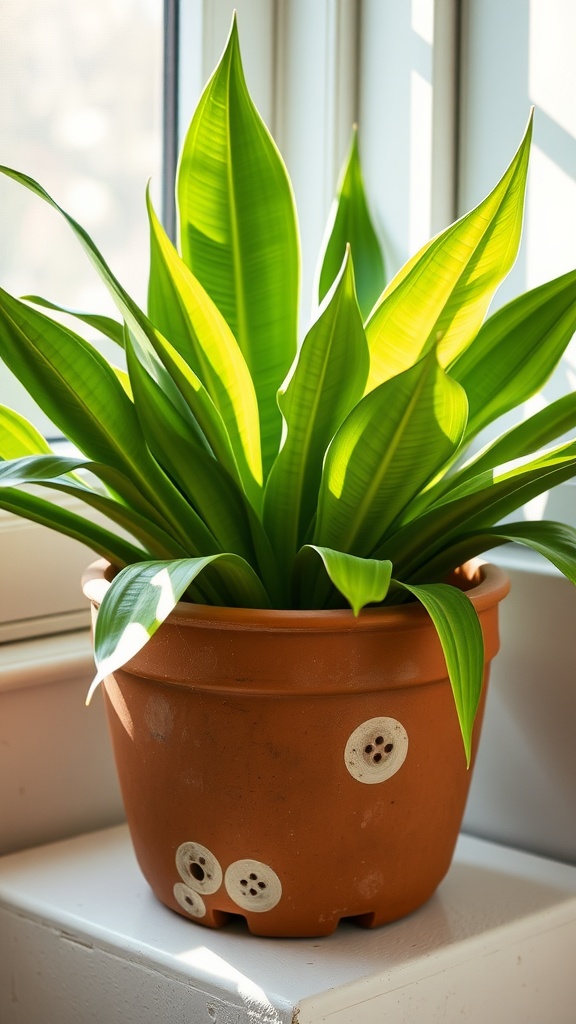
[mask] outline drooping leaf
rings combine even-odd
[[[95,329],[104,336],[121,347],[123,346],[123,324],[108,316],[100,314],[94,314],[64,306],[54,303],[47,299],[36,295],[24,295],[22,299],[39,307],[63,313],[76,319]]]
[[[389,560],[378,560],[359,557],[331,549],[314,545],[306,545],[299,553],[297,561],[301,563],[315,553],[320,558],[326,573],[334,587],[346,598],[356,616],[365,605],[383,602],[388,592],[391,580],[392,564]]]
[[[336,196],[330,214],[317,289],[319,303],[323,300],[339,273],[347,246],[350,245],[355,275],[358,303],[364,321],[385,288],[385,272],[382,250],[374,228],[368,207],[359,158],[357,132],[354,128],[351,144],[338,182]]]
[[[439,552],[431,562],[423,565],[414,576],[415,581],[428,577],[440,577],[456,565],[461,564],[480,553],[488,551],[502,544],[517,543],[530,548],[543,556],[560,570],[571,583],[576,584],[576,529],[567,524],[547,520],[510,523],[469,533],[455,534],[453,541],[448,547]]]
[[[200,101],[184,143],[178,173],[177,187],[182,257],[219,308],[237,340],[252,375],[260,409],[260,429],[265,475],[279,447],[281,422],[275,395],[291,364],[296,351],[299,279],[299,247],[292,191],[284,164],[248,93],[241,64],[236,25],[234,21],[225,52]]]
[[[0,165],[0,173],[14,180],[29,190],[59,213],[68,224],[117,305],[128,325],[135,330],[146,329],[145,317],[112,272],[95,244],[85,229],[59,205],[39,183],[29,176],[4,165]]]
[[[459,485],[467,480],[484,472],[501,466],[536,452],[563,434],[576,428],[576,391],[561,397],[510,429],[490,443],[453,475],[450,481],[452,487]]]
[[[11,296],[0,288],[0,356],[58,428],[88,456],[96,461],[108,462],[121,470],[130,464],[138,473],[138,466],[147,458],[135,411],[105,359],[83,338]]]
[[[483,532],[536,496],[573,477],[576,471],[576,441],[557,447],[539,457],[496,476],[490,471],[478,475],[445,494],[440,502],[405,524],[393,534],[386,538],[374,553],[375,558],[392,558],[399,578],[408,579],[452,542],[453,538],[464,533]]]
[[[190,537],[188,528],[193,525],[193,512],[150,455],[133,405],[110,365],[86,340],[0,289],[0,356],[32,395],[43,410],[67,437],[91,460],[115,467],[137,486],[146,500],[146,507],[163,529],[169,523],[171,530],[191,554],[199,554],[187,547]],[[147,336],[138,330],[146,342]]]
[[[94,644],[97,673],[89,691],[87,704],[99,683],[109,674],[115,671],[136,655],[154,634],[195,579],[206,571],[221,582],[237,606],[248,608],[268,608],[269,603],[266,593],[252,568],[240,557],[234,554],[221,553],[201,558],[146,562],[128,566],[116,576],[106,593],[98,612],[95,629]]]
[[[470,346],[451,364],[449,372],[466,390],[470,406],[470,411],[466,437],[471,438],[496,418],[517,407],[537,392],[547,381],[576,329],[576,270],[523,294],[500,309],[486,321]]]
[[[481,627],[474,606],[468,597],[456,587],[441,583],[426,585],[409,585],[398,580],[394,581],[416,597],[430,615],[438,635],[445,658],[464,744],[467,767],[471,764],[473,726],[482,690],[484,667],[484,645]]]
[[[143,506],[135,488],[120,472],[106,465],[94,463],[79,457],[64,457],[51,453],[46,455],[37,455],[14,458],[0,463],[0,491],[22,485],[39,484],[70,495],[102,513],[141,543],[147,554],[157,557],[179,557],[186,553],[186,549],[154,523],[153,519],[142,511]],[[95,489],[76,475],[78,470],[87,471],[102,481],[115,493],[121,495],[124,500],[118,500],[106,493]],[[126,498],[132,498],[133,505],[128,504]]]
[[[495,537],[501,537],[510,542],[519,543],[531,548],[543,556],[560,570],[572,584],[576,584],[576,529],[568,524],[546,521],[528,521],[495,527],[492,533]]]
[[[404,513],[405,520],[412,519],[434,505],[440,503],[449,492],[453,494],[468,481],[498,469],[502,472],[507,464],[535,453],[560,436],[576,428],[576,393],[571,393],[558,399],[509,430],[483,448],[449,476],[443,476],[430,487],[416,496]]]
[[[117,534],[100,526],[60,505],[48,501],[34,494],[7,487],[0,489],[0,508],[6,511],[57,531],[78,541],[119,567],[138,562],[148,557],[148,553]]]
[[[269,476],[265,494],[264,521],[285,576],[289,579],[291,565],[296,552],[303,542],[315,512],[323,461],[326,450],[337,429],[362,396],[368,372],[368,350],[355,294],[352,265],[347,254],[334,290],[319,317],[306,336],[292,371],[279,393],[278,402],[286,424],[284,443]]]
[[[445,375],[432,351],[423,360],[366,395],[350,414],[336,434],[328,450],[324,464],[320,489],[314,543],[359,555],[371,554],[379,539],[409,501],[450,456],[461,439],[466,424],[467,404],[464,390]]]
[[[482,203],[423,247],[399,272],[390,283],[366,324],[366,331],[371,354],[371,369],[368,384],[370,390],[411,365],[432,347],[437,346],[439,359],[443,366],[450,364],[469,344],[479,329],[496,288],[513,265],[520,240],[532,123],[531,119],[520,147],[500,182]]]

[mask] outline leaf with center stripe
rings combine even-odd
[[[125,341],[129,370],[138,410],[142,412],[142,428],[152,451],[160,463],[177,484],[191,506],[190,513],[195,519],[193,537],[196,550],[207,554],[225,550],[236,552],[253,565],[258,565],[264,577],[275,589],[277,582],[268,542],[261,524],[242,490],[196,436],[190,412],[170,378],[165,379],[165,371],[152,350],[144,351],[130,334]]]
[[[52,454],[52,450],[42,435],[35,426],[17,412],[0,404],[0,458],[7,460],[22,457],[26,455],[47,454]]]
[[[314,545],[305,545],[298,554],[297,563],[298,573],[304,576],[306,564],[314,555],[319,558],[331,583],[347,600],[356,616],[365,605],[382,603],[387,594],[391,583],[392,563],[388,560],[378,560],[360,557],[328,548]],[[317,607],[312,590],[304,585],[303,590],[313,607]]]
[[[32,395],[46,414],[87,457],[98,463],[104,463],[124,474],[135,487],[135,495],[141,494],[145,503],[144,514],[151,515],[159,527],[170,530],[191,554],[199,553],[189,548],[193,524],[193,512],[151,456],[145,442],[134,406],[111,367],[95,348],[78,335],[0,289],[0,356]]]
[[[345,420],[330,445],[325,459],[320,489],[314,543],[359,555],[370,554],[388,527],[411,499],[453,453],[461,438],[466,425],[467,401],[463,389],[448,377],[438,364],[434,351],[418,363],[366,395]]]
[[[470,410],[466,436],[467,441],[501,415],[517,407],[542,388],[552,373],[576,329],[576,270],[525,293],[503,307],[486,321],[471,344],[450,366],[449,374],[464,387],[468,395]]]
[[[520,147],[500,182],[482,203],[426,245],[400,271],[388,286],[365,326],[371,354],[371,367],[368,388],[373,388],[413,363],[432,347],[438,345],[438,357],[443,366],[452,362],[470,343],[480,327],[495,290],[514,263],[520,241],[532,124],[532,118]]]
[[[303,542],[315,513],[323,461],[326,450],[337,429],[363,394],[369,366],[368,350],[355,294],[353,268],[347,252],[337,283],[319,318],[306,337],[292,371],[279,393],[278,402],[286,424],[286,434],[283,446],[271,470],[265,493],[264,522],[285,574],[289,579],[290,567],[295,554]]]
[[[99,683],[109,674],[115,671],[138,653],[161,625],[193,582],[205,572],[231,597],[231,603],[238,607],[251,608],[266,608],[270,606],[265,590],[251,567],[236,554],[222,553],[201,558],[146,562],[128,566],[115,577],[106,593],[98,611],[94,637],[95,658],[98,672],[89,690],[87,704]]]
[[[354,128],[351,145],[337,187],[337,194],[331,210],[327,233],[327,239],[319,274],[318,297],[321,302],[338,275],[347,245],[350,245],[355,272],[358,304],[365,320],[385,288],[385,275],[382,251],[374,229],[366,198],[359,157],[357,132]]]
[[[484,646],[482,632],[476,611],[468,597],[456,587],[441,583],[436,584],[412,586],[396,581],[402,587],[416,597],[430,615],[439,638],[445,658],[464,744],[467,767],[470,767],[472,752],[472,732],[482,690],[484,669]]]
[[[447,492],[439,503],[408,522],[384,540],[374,553],[375,557],[390,557],[393,561],[400,578],[409,579],[451,543],[453,539],[463,533],[482,532],[538,495],[573,477],[576,471],[576,441],[559,446],[537,458],[495,476],[491,470],[478,475]]]
[[[440,503],[467,482],[499,468],[502,472],[506,464],[533,454],[565,433],[576,428],[576,392],[562,397],[515,426],[494,441],[488,444],[457,470],[437,480],[434,485],[419,493],[403,512],[403,523],[413,520],[427,510]]]
[[[8,487],[0,489],[0,508],[15,515],[20,516],[38,524],[53,529],[82,543],[120,568],[147,558],[149,553],[122,537],[60,505],[55,504],[36,495]]]
[[[265,476],[279,448],[281,422],[275,396],[296,354],[299,278],[299,245],[292,189],[282,158],[253,104],[246,87],[239,50],[237,29],[234,21],[225,52],[200,101],[184,143],[179,166],[177,187],[182,257],[226,319],[249,367],[258,399],[262,450]]]
[[[185,548],[155,524],[151,518],[138,511],[138,507],[142,508],[141,500],[131,504],[91,487],[75,475],[77,470],[87,470],[103,482],[117,494],[134,499],[138,497],[135,488],[120,472],[109,467],[80,458],[59,456],[52,454],[27,456],[0,462],[0,489],[29,484],[39,484],[68,494],[96,509],[129,533],[144,546],[148,554],[158,557],[178,557],[187,553]]]
[[[11,296],[0,288],[0,356],[58,428],[87,455],[96,461],[108,462],[121,470],[131,465],[137,474],[140,466],[147,461],[145,447],[134,408],[105,359],[83,338]]]
[[[258,405],[252,379],[243,355],[226,321],[202,286],[179,256],[155,214],[148,193],[147,198],[151,240],[151,258],[149,292],[149,312],[151,319],[202,381],[223,420],[245,490],[254,497],[254,505],[259,505],[258,492],[262,484],[262,470]]]

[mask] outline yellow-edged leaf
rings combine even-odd
[[[411,365],[433,346],[437,346],[439,360],[444,367],[452,362],[468,345],[479,329],[496,288],[513,265],[520,242],[532,122],[531,117],[522,143],[502,179],[482,203],[423,247],[399,272],[386,289],[366,324],[367,335],[371,356],[371,366],[368,391]]]

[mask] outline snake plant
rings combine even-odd
[[[148,308],[145,313],[126,292],[85,230],[32,178],[4,166],[0,169],[62,214],[118,306],[118,319],[76,311],[77,330],[62,325],[54,304],[35,296],[20,300],[0,289],[0,356],[79,454],[57,455],[33,426],[12,409],[0,409],[0,507],[77,538],[111,561],[119,570],[100,608],[95,633],[96,683],[136,653],[179,600],[262,608],[327,608],[420,601],[432,618],[443,646],[468,760],[473,722],[482,684],[482,635],[472,604],[461,590],[445,582],[452,569],[483,551],[512,540],[538,550],[576,583],[576,530],[553,521],[498,524],[526,501],[576,474],[576,443],[556,440],[576,426],[576,394],[565,395],[473,454],[467,452],[481,430],[534,395],[551,374],[576,327],[576,271],[529,291],[487,317],[492,296],[516,258],[521,232],[532,123],[501,180],[478,206],[429,242],[384,286],[382,255],[367,208],[355,137],[340,180],[318,277],[317,315],[299,344],[299,241],[293,191],[283,162],[246,89],[235,22],[225,51],[200,100],[183,145],[177,177],[179,245],[171,243],[147,195],[150,241]],[[24,488],[31,484],[68,493],[105,516],[108,527]],[[82,336],[86,325],[117,343],[122,368],[108,361]]]

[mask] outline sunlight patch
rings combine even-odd
[[[104,658],[98,666],[98,671],[91,684],[86,700],[86,706],[89,704],[96,689],[106,676],[110,674],[137,654],[149,640],[149,632],[139,623],[130,623],[124,630],[116,646],[111,654]]]

